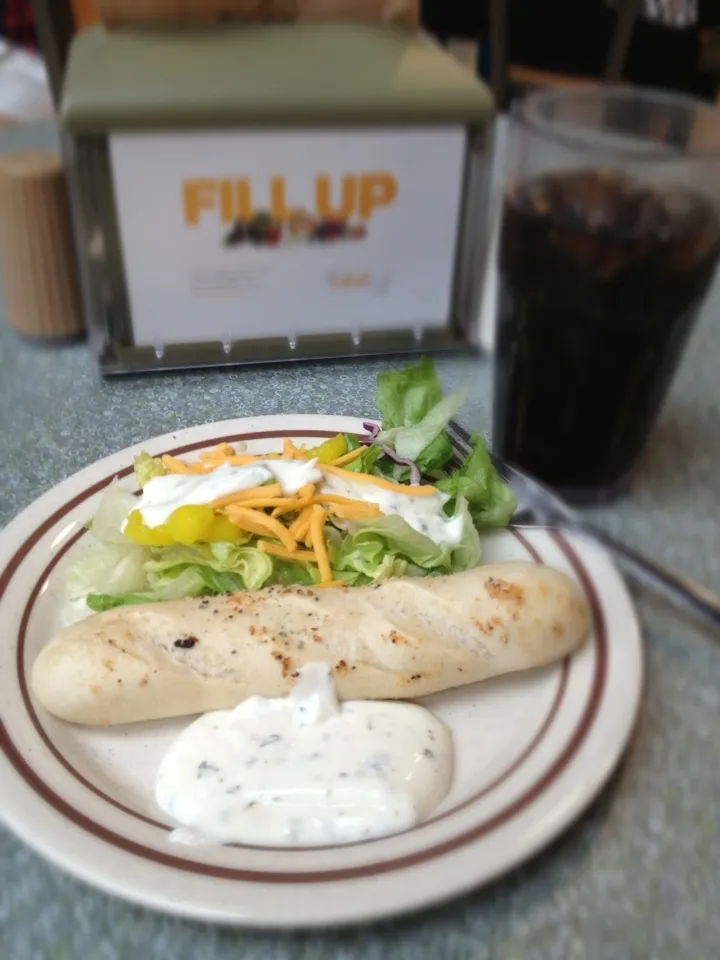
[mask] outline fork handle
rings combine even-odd
[[[708,624],[716,631],[720,629],[720,596],[702,585],[642,555],[603,531],[583,523],[567,525],[561,522],[561,526],[583,533],[602,544],[612,552],[619,565],[632,579],[662,595],[672,602]]]
[[[550,502],[550,515],[542,519],[551,526],[587,536],[606,547],[626,574],[636,582],[665,597],[675,605],[711,626],[715,632],[720,630],[720,596],[689,578],[667,568],[634,550],[615,538],[580,519],[570,508],[560,504],[554,495],[530,478],[524,477],[524,481],[532,483]],[[471,435],[455,421],[451,421],[447,431],[454,446],[467,456],[471,446]]]

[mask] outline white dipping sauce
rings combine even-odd
[[[309,483],[318,483],[323,475],[316,469],[316,461],[298,461],[266,460],[248,466],[234,467],[226,463],[207,474],[194,475],[172,474],[151,478],[145,486],[136,508],[140,513],[145,526],[151,528],[163,525],[175,510],[185,506],[205,505],[213,501],[271,481],[279,482],[284,495],[292,495]]]
[[[376,504],[384,515],[389,516],[395,515],[401,517],[412,529],[427,536],[437,544],[446,544],[457,546],[461,541],[463,536],[464,520],[462,516],[448,518],[442,509],[450,498],[439,490],[432,496],[416,496],[400,494],[376,485],[327,474],[322,488],[324,492]]]
[[[156,799],[162,810],[187,830],[177,830],[170,838],[183,842],[240,843],[268,846],[319,845],[352,842],[395,833],[413,827],[439,804],[449,790],[452,768],[452,746],[449,731],[431,714],[416,704],[367,701],[338,703],[327,664],[306,664],[290,696],[281,699],[251,698],[233,710],[208,713],[197,720],[180,735],[162,760],[156,782]]]

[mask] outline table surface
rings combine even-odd
[[[720,943],[720,762],[720,651],[715,642],[653,597],[637,598],[647,649],[647,681],[638,729],[622,767],[590,810],[553,846],[508,877],[484,889],[414,917],[353,930],[287,935],[215,928],[156,915],[94,892],[50,866],[0,828],[0,953],[9,960],[127,960],[137,956],[177,960],[307,960],[399,958],[433,960],[712,960]],[[19,341],[0,321],[0,527],[54,484],[99,458],[145,438],[199,423],[257,414],[304,412],[373,416],[375,375],[398,361],[324,363],[170,375],[102,382],[87,347],[42,348]],[[639,469],[633,491],[618,505],[593,514],[598,523],[636,546],[720,591],[720,516],[718,490],[720,471],[720,288],[708,304]],[[448,388],[465,383],[473,390],[460,422],[472,430],[488,431],[490,365],[465,357],[438,360],[439,373]],[[1,133],[0,150],[50,143],[49,132],[29,129]]]

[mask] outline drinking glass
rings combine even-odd
[[[498,256],[499,287],[492,448],[500,457],[542,480],[573,503],[600,503],[610,500],[627,485],[668,389],[713,277],[720,252],[720,110],[691,98],[643,89],[601,87],[584,90],[538,92],[515,104],[510,121],[507,174]]]

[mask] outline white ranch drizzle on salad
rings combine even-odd
[[[266,460],[247,466],[236,467],[229,464],[223,464],[210,473],[197,475],[171,474],[152,478],[145,486],[136,507],[140,513],[145,527],[152,528],[164,525],[174,511],[184,506],[196,506],[209,504],[213,501],[274,480],[279,483],[284,495],[292,495],[309,483],[317,483],[323,478],[316,466],[316,461],[296,461]]]
[[[328,474],[321,489],[325,493],[340,495],[348,498],[376,504],[385,516],[399,516],[415,531],[429,537],[435,544],[456,546],[462,542],[464,529],[464,519],[462,515],[450,518],[445,515],[443,508],[450,498],[439,490],[434,496],[420,497],[406,496],[381,487]]]
[[[250,698],[233,710],[212,712],[199,718],[178,737],[161,762],[156,781],[156,799],[160,808],[182,827],[170,834],[173,841],[189,843],[248,843],[268,846],[319,845],[351,842],[392,834],[413,827],[440,803],[449,790],[452,768],[452,745],[449,731],[430,713],[418,705],[370,701],[338,703],[327,664],[311,663],[302,668],[291,695],[283,699]]]
[[[456,546],[463,540],[463,516],[448,518],[442,509],[450,497],[440,492],[430,497],[409,497],[378,486],[329,474],[323,476],[315,462],[268,460],[247,466],[235,467],[225,463],[210,473],[197,475],[173,474],[152,478],[146,485],[136,507],[148,529],[163,525],[174,511],[184,506],[205,505],[215,500],[273,480],[279,483],[284,495],[292,495],[308,483],[318,483],[323,480],[321,491],[377,505],[385,516],[399,516],[415,531],[429,537],[435,544]]]

